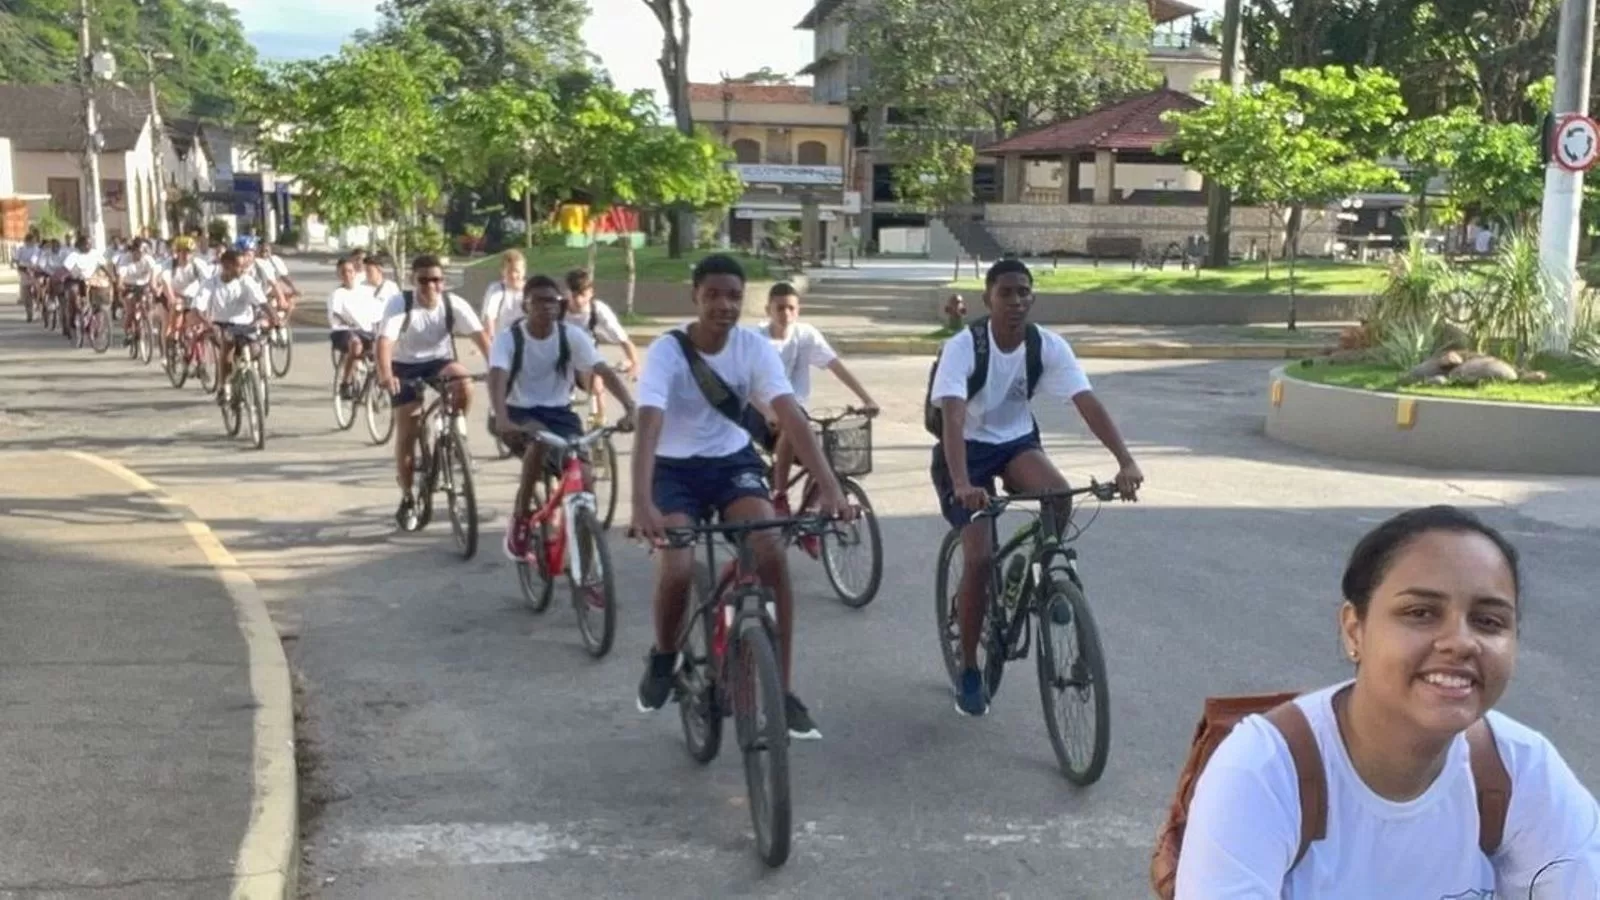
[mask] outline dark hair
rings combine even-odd
[[[769,299],[787,296],[800,297],[799,291],[790,282],[778,282],[772,286],[769,292]]]
[[[230,248],[223,251],[219,258],[219,263],[225,263],[232,262],[236,264],[240,261],[241,255],[238,251]]]
[[[1476,533],[1491,540],[1503,555],[1512,575],[1513,587],[1520,592],[1519,553],[1500,532],[1485,523],[1472,513],[1451,505],[1437,505],[1406,511],[1394,516],[1373,529],[1358,542],[1350,556],[1342,580],[1343,597],[1356,608],[1358,616],[1365,617],[1374,591],[1399,553],[1414,540],[1429,532]]]
[[[713,254],[704,258],[694,267],[692,275],[692,285],[697,288],[703,283],[706,278],[717,275],[728,275],[736,277],[742,282],[746,281],[746,274],[741,264],[732,256],[725,254]]]
[[[413,258],[411,268],[413,273],[432,268],[443,268],[439,257],[433,254],[428,254],[424,253]]]
[[[552,278],[543,274],[534,274],[527,278],[523,286],[523,293],[524,297],[537,289],[547,289],[554,290],[558,296],[563,296],[562,287]]]
[[[992,289],[1002,276],[1015,273],[1026,275],[1031,285],[1033,281],[1031,270],[1022,261],[1013,257],[1008,257],[995,262],[988,270],[985,277],[985,289]]]
[[[568,272],[565,277],[565,282],[568,290],[574,295],[579,294],[593,287],[594,282],[591,274],[587,268],[577,268]]]

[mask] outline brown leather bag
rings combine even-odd
[[[1325,837],[1328,811],[1327,784],[1321,754],[1308,719],[1294,701],[1298,693],[1208,697],[1167,817],[1159,830],[1150,868],[1151,884],[1159,900],[1174,900],[1181,845],[1188,818],[1188,808],[1201,772],[1224,739],[1241,720],[1252,714],[1261,714],[1283,734],[1295,766],[1301,809],[1300,845],[1290,870],[1302,860],[1312,843]],[[1486,856],[1492,856],[1500,846],[1511,795],[1511,781],[1486,720],[1480,719],[1466,730],[1479,811],[1479,847]]]

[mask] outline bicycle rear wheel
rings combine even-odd
[[[348,398],[345,393],[345,385],[341,378],[340,369],[336,363],[332,380],[332,403],[336,426],[340,431],[349,430],[354,424],[356,418],[358,395],[353,392]],[[371,424],[369,419],[369,429]]]
[[[592,510],[580,508],[576,512],[571,528],[572,541],[568,548],[569,560],[569,582],[580,631],[586,649],[592,657],[601,658],[608,653],[614,642],[617,616],[615,588],[610,555],[603,529]],[[574,568],[579,574],[578,578],[571,575]]]
[[[225,400],[219,399],[218,404],[222,414],[225,431],[229,438],[237,437],[243,424],[243,417],[241,411],[242,398],[238,392],[242,387],[235,378],[233,396]]]
[[[861,609],[873,600],[881,584],[883,565],[883,552],[879,525],[867,495],[859,483],[849,477],[840,480],[846,501],[857,508],[859,517],[852,523],[837,523],[842,527],[843,535],[825,534],[821,537],[821,553],[824,571],[831,586],[846,606]]]
[[[738,620],[730,647],[733,663],[732,690],[736,730],[742,752],[758,854],[767,866],[775,868],[785,863],[790,851],[792,816],[787,749],[789,741],[781,678],[771,632],[759,616],[747,614]]]
[[[1047,731],[1062,772],[1069,781],[1082,787],[1100,779],[1108,759],[1110,736],[1109,701],[1106,668],[1095,621],[1081,589],[1062,571],[1053,571],[1044,587],[1045,602],[1038,616],[1039,628],[1038,677]]]
[[[676,694],[686,745],[692,758],[698,763],[707,764],[718,756],[722,737],[723,714],[716,677],[718,664],[712,653],[715,623],[711,613],[698,614],[698,623],[692,623],[680,651],[684,658],[678,678]],[[692,579],[694,610],[702,610],[709,601],[713,587],[709,571],[703,562],[695,562]]]
[[[463,559],[470,560],[476,553],[478,541],[478,525],[475,492],[471,470],[464,443],[452,435],[440,443],[435,470],[446,495],[447,509],[457,547]]]
[[[960,647],[960,586],[964,570],[961,529],[952,529],[946,536],[939,552],[939,565],[935,590],[936,618],[941,650],[952,689],[959,692],[962,667]],[[1003,675],[1005,660],[1004,650],[996,651],[998,641],[994,619],[994,602],[986,600],[982,637],[978,642],[976,663],[983,676],[988,695],[992,698],[996,694]]]
[[[177,389],[181,389],[187,380],[189,372],[189,361],[187,348],[181,340],[173,340],[169,339],[166,343],[167,351],[165,355],[163,367],[172,386]]]

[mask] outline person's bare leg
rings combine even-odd
[[[394,448],[397,482],[403,494],[410,496],[413,486],[413,475],[416,438],[420,423],[417,417],[421,406],[420,400],[393,409],[396,428]]]
[[[968,524],[962,531],[963,570],[959,591],[959,636],[962,666],[966,669],[977,669],[977,652],[987,607],[987,590],[990,583],[993,551],[988,520]]]
[[[657,576],[653,605],[655,632],[654,652],[671,653],[678,651],[677,643],[685,613],[691,585],[696,547],[679,549],[663,549],[658,552]],[[693,525],[688,515],[673,513],[663,517],[667,528],[679,528]]]
[[[1012,458],[1004,470],[1004,480],[1008,490],[1020,493],[1031,493],[1061,490],[1066,490],[1069,486],[1065,478],[1041,449],[1029,449]],[[1071,506],[1070,500],[1064,498],[1049,502],[1054,509],[1057,528],[1064,529],[1067,523]]]
[[[779,434],[774,454],[773,475],[773,493],[775,497],[787,495],[790,484],[790,478],[794,457],[794,448],[787,434]]]

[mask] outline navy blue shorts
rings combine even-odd
[[[1043,448],[1037,428],[1019,439],[996,444],[969,440],[965,441],[969,481],[975,487],[981,487],[993,494],[998,479],[1013,459],[1027,451]],[[954,527],[963,527],[971,521],[972,512],[954,502],[952,497],[953,485],[941,443],[932,448],[931,474],[943,517]]]
[[[418,402],[423,399],[422,387],[406,383],[408,379],[430,379],[438,377],[453,360],[440,359],[414,363],[392,362],[392,374],[402,382],[400,389],[392,399],[392,406],[397,408]]]
[[[217,323],[224,341],[231,342],[235,347],[258,339],[261,335],[261,328],[255,324],[242,324],[226,322]]]
[[[569,407],[520,407],[508,406],[507,411],[512,423],[521,426],[535,423],[545,430],[563,438],[574,439],[583,436],[584,430],[580,417]],[[556,463],[554,450],[546,453],[546,463]],[[535,446],[536,439],[531,435],[525,438],[526,446]],[[522,455],[523,446],[510,446],[515,454]],[[586,449],[580,452],[580,457],[587,459],[588,453]]]
[[[684,514],[695,520],[703,520],[723,511],[736,500],[747,497],[758,497],[770,500],[771,492],[766,480],[765,467],[754,449],[747,445],[744,449],[724,457],[657,458],[652,489],[653,500],[663,515]]]
[[[342,353],[348,353],[352,336],[358,337],[365,347],[375,347],[375,337],[369,332],[358,330],[340,330],[329,332],[331,345],[336,350]]]

